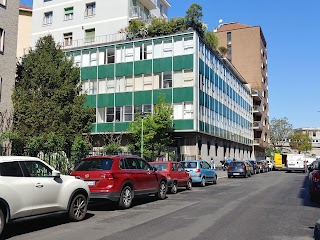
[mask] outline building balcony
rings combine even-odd
[[[131,6],[130,13],[130,20],[135,20],[133,19],[140,20],[147,23],[151,22],[152,18],[152,16],[148,14],[144,13],[146,12],[138,6],[133,6],[132,8]]]
[[[253,129],[256,130],[262,130],[263,128],[262,123],[261,125],[261,121],[254,121],[253,124]]]
[[[157,8],[157,1],[155,0],[140,0],[141,4],[143,4],[147,9],[152,10]]]
[[[253,89],[252,94],[252,98],[253,96],[254,100],[261,101],[263,97],[262,96],[261,92],[257,89]]]
[[[260,106],[258,105],[254,105],[253,108],[253,114],[257,116],[262,116],[263,111],[262,110]]]
[[[254,138],[253,145],[257,145],[256,146],[261,144],[261,138]]]

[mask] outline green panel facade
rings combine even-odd
[[[134,105],[151,104],[152,104],[152,91],[137,91],[139,92],[134,92]]]
[[[173,101],[174,103],[187,102],[192,102],[193,100],[193,87],[187,87],[185,88],[174,88],[173,91]]]
[[[191,119],[189,120],[175,120],[173,121],[175,129],[176,130],[192,130],[194,129],[193,120]]]
[[[190,54],[192,55],[188,55],[178,56],[174,57],[174,63],[173,70],[176,71],[182,70],[185,69],[192,69],[193,67],[193,61],[194,55]]]
[[[99,94],[98,96],[98,100],[97,107],[110,107],[114,106],[114,94]]]
[[[113,123],[100,123],[102,124],[97,124],[97,132],[112,132],[113,130]]]
[[[83,67],[81,70],[81,80],[96,79],[97,79],[97,67],[93,66],[95,67]]]
[[[123,93],[116,93],[115,96],[115,106],[125,106],[132,105],[132,94],[133,96],[132,92],[125,92]]]
[[[115,65],[113,64],[109,64],[107,65],[102,65],[98,67],[98,77],[99,79],[106,78],[113,78],[114,76],[114,69]]]
[[[153,64],[153,72],[156,73],[172,71],[172,57],[170,57],[166,58],[154,59]]]
[[[135,75],[146,74],[151,74],[152,72],[152,60],[145,60],[143,61],[136,61],[134,64],[134,73]]]
[[[158,103],[159,96],[163,94],[165,97],[165,102],[170,103],[172,102],[172,89],[163,89],[161,90],[154,90],[153,95],[153,103],[156,104]]]
[[[124,122],[120,123],[115,123],[115,132],[127,132],[129,128],[129,122]]]
[[[133,75],[133,62],[129,62],[127,63],[120,63],[116,64],[116,77],[131,76]]]
[[[87,106],[97,107],[96,106],[96,95],[86,95],[86,101],[84,105]]]

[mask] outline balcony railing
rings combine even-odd
[[[252,93],[253,98],[257,100],[262,100],[262,96],[261,92],[257,89],[254,89]]]
[[[150,10],[155,9],[157,8],[157,4],[156,0],[140,0],[140,1],[144,6]]]
[[[132,19],[138,19],[140,20],[148,23],[151,22],[152,18],[152,16],[148,14],[144,13],[146,12],[138,6],[133,6],[132,8],[131,6],[130,17]]]
[[[262,110],[260,106],[258,105],[254,105],[253,108],[253,113],[257,115],[261,115],[260,116],[262,115]]]
[[[253,129],[262,129],[262,126],[261,121],[254,121],[253,124]]]
[[[261,139],[259,138],[254,138],[254,142],[253,140],[254,145],[260,145],[261,141]]]

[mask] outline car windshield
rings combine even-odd
[[[159,171],[164,171],[168,170],[168,164],[166,163],[150,163],[152,167],[158,168],[156,169]]]
[[[79,165],[75,168],[75,171],[89,171],[106,170],[110,170],[112,166],[113,161],[112,159],[102,158],[101,159],[97,158],[96,159],[92,159],[86,160],[81,161]]]
[[[197,162],[182,162],[182,165],[186,168],[197,168]]]
[[[231,162],[230,165],[232,167],[242,167],[242,162]]]

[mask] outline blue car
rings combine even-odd
[[[184,167],[186,171],[190,174],[192,179],[192,183],[200,183],[201,186],[204,187],[206,186],[206,183],[217,184],[217,174],[215,170],[211,168],[211,167],[206,161],[200,160],[190,160],[186,161],[182,161],[181,163]]]

